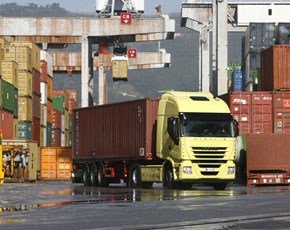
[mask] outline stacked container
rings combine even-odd
[[[240,70],[236,70],[233,72],[232,81],[232,91],[242,91],[242,71]]]
[[[52,122],[52,98],[48,98],[48,79],[50,79],[50,90],[52,90],[52,79],[53,75],[52,60],[52,56],[46,51],[41,51],[40,72],[40,86],[41,96],[40,100],[41,104],[41,111],[43,115],[42,114],[41,121],[41,146],[52,146],[52,134],[51,130]]]
[[[228,66],[227,75],[228,73],[228,89],[231,89],[232,83],[232,78],[235,70],[241,70],[242,66],[241,63],[229,63]]]
[[[276,39],[275,38],[275,23],[250,23],[245,36],[245,41],[243,63],[245,71],[245,75],[243,83],[243,86],[246,91],[260,90],[258,84],[260,76],[261,66],[261,51],[265,50],[275,44]]]
[[[278,28],[278,43],[281,45],[285,45],[290,44],[290,23],[279,23]]]

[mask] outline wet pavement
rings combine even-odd
[[[233,229],[272,229],[276,228],[285,229],[290,228],[290,187],[286,186],[264,187],[249,187],[234,185],[223,191],[216,191],[206,186],[195,186],[189,190],[167,190],[156,184],[152,189],[130,189],[123,185],[113,185],[108,188],[85,187],[81,184],[72,184],[68,182],[39,182],[28,184],[5,184],[0,187],[0,229],[104,229]]]

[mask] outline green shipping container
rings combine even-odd
[[[64,114],[65,109],[64,108],[64,96],[58,95],[54,95],[53,98],[53,109],[57,110],[63,114]]]
[[[2,108],[12,112],[14,112],[15,106],[15,95],[14,86],[7,82],[3,80],[2,81],[2,86],[1,90],[2,94]]]
[[[32,123],[30,122],[18,122],[18,139],[21,140],[32,140]]]
[[[18,89],[14,88],[15,93],[14,96],[15,94],[14,105],[14,117],[17,118],[18,116]]]
[[[52,124],[48,123],[47,124],[47,147],[51,147],[52,145]]]
[[[69,133],[69,145],[67,146],[71,147],[72,145],[72,133]]]
[[[69,133],[72,133],[72,116],[73,115],[69,114]]]

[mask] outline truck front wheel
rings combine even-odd
[[[174,181],[173,170],[172,166],[168,164],[169,165],[166,165],[164,169],[163,182],[163,187],[166,188],[174,188],[176,183]]]

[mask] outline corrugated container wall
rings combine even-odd
[[[41,82],[40,84],[41,90],[41,104],[47,104],[47,84],[45,82]]]
[[[232,91],[242,91],[242,71],[240,70],[236,70],[233,72],[232,83]]]
[[[21,140],[32,140],[32,122],[18,122],[18,139]]]
[[[47,125],[47,106],[43,104],[41,104],[41,126],[42,126],[46,127]]]
[[[273,93],[273,113],[274,119],[273,117],[274,123],[274,133],[281,134],[290,134],[290,92],[278,92],[278,91]]]
[[[290,45],[275,45],[262,53],[262,86],[263,90],[290,90]]]
[[[41,60],[45,61],[47,64],[47,74],[51,77],[53,77],[53,59],[51,55],[46,51],[41,50],[41,54],[40,59]]]
[[[0,47],[0,62],[2,61],[6,60],[5,59],[5,54],[4,49]],[[2,71],[2,67],[1,62],[0,65],[0,74]]]
[[[40,146],[42,147],[46,147],[47,145],[47,128],[45,127],[41,127],[41,135]]]
[[[48,76],[47,81],[47,93],[48,97],[47,95],[48,99],[50,99],[52,102],[53,98],[53,78],[52,78]]]
[[[3,135],[3,139],[13,139],[14,130],[13,128],[14,120],[14,116],[13,114],[9,112],[4,110],[0,110],[0,129],[2,129]]]
[[[0,47],[3,48],[6,46],[9,46],[9,42],[5,39],[6,38],[0,37]]]
[[[39,95],[40,95],[40,73],[36,70],[33,69],[32,73],[33,83],[33,92]]]
[[[18,120],[21,121],[30,121],[32,122],[33,113],[32,112],[33,107],[32,106],[32,98],[26,97],[19,97],[18,100],[18,110],[19,108],[18,116]]]
[[[1,87],[2,99],[2,108],[11,112],[13,112],[15,108],[15,93],[14,86],[7,82],[3,80],[2,81]]]
[[[52,102],[48,100],[47,103],[47,122],[49,123],[53,123],[53,113]]]
[[[47,146],[52,146],[52,124],[51,123],[47,123]]]
[[[147,153],[152,153],[154,157],[156,153],[155,147],[157,114],[158,110],[159,100],[146,98],[146,99],[115,104],[111,104],[86,108],[78,109],[73,112],[73,158],[91,158],[93,152],[97,158],[117,158],[115,157],[129,158],[133,157],[137,159],[144,159]]]
[[[32,97],[33,93],[32,88],[32,74],[28,72],[23,71],[19,71],[18,74],[18,95],[21,96],[27,96]]]
[[[2,72],[0,74],[2,77],[2,79],[11,84],[16,88],[18,88],[18,66],[16,62],[12,61],[2,61]]]
[[[18,89],[14,88],[14,117],[17,118],[18,118]]]
[[[33,117],[35,117],[39,119],[40,119],[41,115],[40,100],[40,96],[36,94],[34,94],[33,97]]]
[[[40,120],[36,118],[33,118],[32,129],[32,138],[35,142],[36,140],[39,146],[40,143]]]
[[[64,90],[53,90],[53,95],[54,97],[63,96],[63,101],[64,99],[63,104],[64,108],[67,109],[69,108],[69,103],[70,95],[68,91]],[[58,100],[60,100],[59,98]]]
[[[47,82],[47,62],[43,61],[41,61],[40,66],[40,81],[43,82]]]
[[[52,146],[55,147],[61,147],[61,130],[59,129],[53,129],[52,132]]]
[[[66,145],[66,141],[65,132],[61,132],[61,147],[65,147]]]
[[[13,122],[13,138],[11,139],[16,140],[18,139],[18,119],[14,119]]]
[[[65,103],[65,99],[64,96],[60,95],[54,95],[53,98],[53,109],[58,111],[62,113],[63,114],[64,114],[65,106],[64,108]]]
[[[10,47],[5,47],[5,60],[10,61],[14,61],[18,64],[18,68],[19,70],[28,71],[32,72],[31,49],[28,47],[24,47],[22,46],[18,47],[12,46],[8,46]]]
[[[53,110],[52,115],[52,128],[55,129],[61,129],[62,127],[62,113],[56,110]]]

